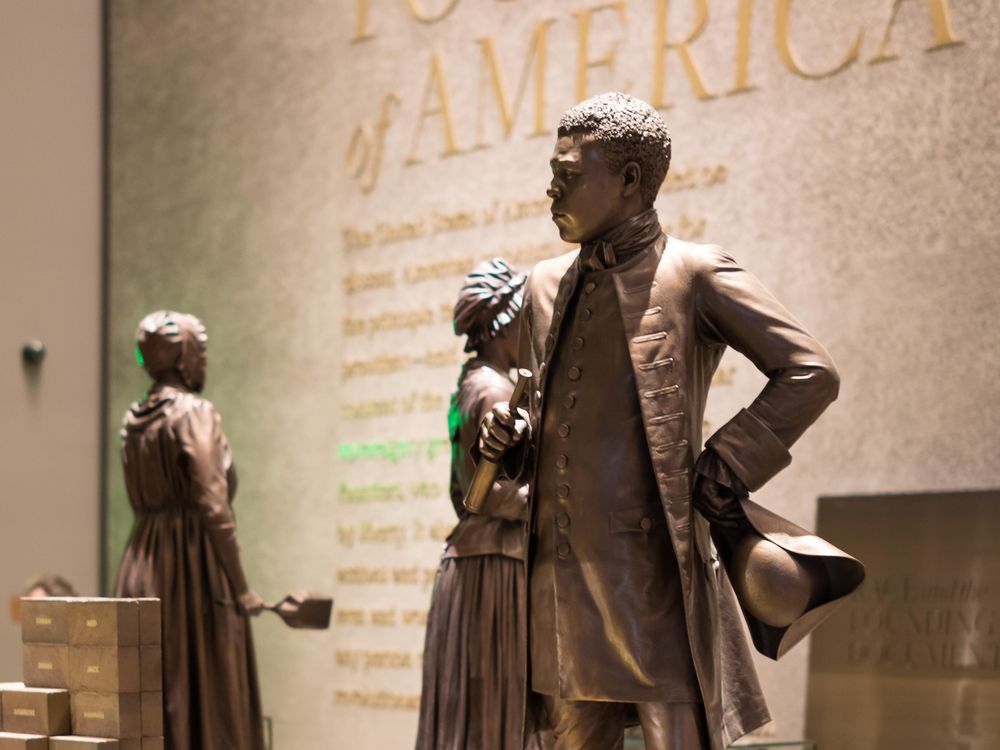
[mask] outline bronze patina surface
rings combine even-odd
[[[526,616],[524,555],[528,489],[524,482],[506,479],[490,482],[482,496],[481,514],[470,513],[463,504],[476,472],[470,453],[482,420],[496,402],[511,399],[515,389],[509,375],[517,353],[516,320],[522,309],[524,277],[499,258],[479,264],[466,278],[454,309],[454,333],[466,337],[466,350],[475,354],[462,367],[448,417],[452,448],[450,495],[458,522],[449,535],[435,582],[426,630],[417,750],[540,750],[547,747],[548,735],[535,731],[533,715],[525,717],[522,691],[525,679]]]
[[[248,615],[260,612],[263,602],[247,583],[241,562],[232,507],[237,481],[231,451],[214,405],[199,395],[205,383],[206,335],[199,319],[182,313],[159,311],[141,320],[137,336],[141,361],[155,382],[147,395],[127,410],[122,431],[122,460],[127,492],[137,519],[117,574],[116,597],[159,597],[162,611],[163,693],[166,745],[174,750],[261,750],[263,746],[261,710],[255,658]]]
[[[769,719],[740,622],[740,610],[725,568],[742,536],[756,534],[809,561],[810,595],[807,610],[785,627],[768,626],[743,610],[757,649],[776,659],[820,622],[862,580],[861,566],[844,553],[750,501],[748,496],[791,462],[790,447],[837,396],[840,378],[829,354],[755,277],[720,247],[683,242],[663,234],[653,203],[670,164],[671,142],[665,123],[650,105],[616,92],[595,97],[569,110],[561,120],[551,161],[553,176],[548,190],[553,218],[562,240],[582,244],[579,250],[537,264],[527,284],[518,365],[534,373],[528,409],[512,412],[506,403],[497,404],[484,422],[478,447],[486,460],[502,459],[508,474],[532,479],[529,560],[530,685],[547,706],[560,749],[591,750],[618,747],[629,718],[641,722],[647,747],[659,750],[719,750]],[[703,415],[711,378],[727,345],[745,355],[769,380],[757,398],[702,444]]]

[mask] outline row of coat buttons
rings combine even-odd
[[[558,529],[565,533],[570,525],[570,515],[564,511],[559,511],[555,518]],[[563,541],[556,546],[557,556],[561,559],[567,559],[572,552],[569,542]],[[582,378],[582,369],[577,366],[571,366],[567,371],[568,379],[575,382]],[[557,497],[565,500],[570,495],[570,486],[564,483],[557,487]],[[583,349],[585,342],[584,337],[576,336],[571,343],[572,351],[579,351]],[[569,463],[569,457],[565,454],[560,454],[556,459],[556,466],[560,469],[565,469]],[[563,401],[564,408],[571,409],[575,406],[576,400],[575,394],[567,394]],[[564,438],[569,436],[571,429],[569,424],[563,422],[558,429],[558,434]],[[586,284],[583,291],[589,295],[596,289],[596,283],[592,281]],[[590,320],[592,316],[591,308],[585,308],[581,313],[583,320]],[[554,344],[554,339],[550,334],[550,339],[547,343],[551,349]]]

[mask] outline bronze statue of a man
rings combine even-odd
[[[549,189],[553,219],[563,240],[582,243],[580,250],[537,264],[526,287],[518,365],[534,372],[527,411],[498,404],[483,423],[478,448],[484,458],[502,461],[507,474],[530,479],[529,616],[530,689],[544,700],[560,748],[578,750],[620,749],[625,724],[638,718],[650,750],[719,750],[770,719],[738,620],[740,609],[721,563],[747,534],[764,536],[798,557],[815,581],[807,604],[785,621],[764,623],[741,601],[757,647],[772,657],[780,655],[828,613],[830,605],[860,582],[860,566],[835,548],[750,502],[747,496],[790,463],[789,447],[837,396],[839,379],[831,358],[764,286],[719,247],[684,242],[663,234],[653,203],[669,167],[671,143],[666,125],[652,106],[626,95],[614,93],[591,98],[568,111],[560,120]],[[703,414],[711,378],[727,345],[749,358],[770,380],[755,401],[711,436],[702,450]]]

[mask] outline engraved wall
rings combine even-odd
[[[209,395],[223,415],[242,477],[237,509],[250,579],[266,597],[304,586],[336,594],[335,626],[328,634],[292,633],[265,619],[256,626],[266,705],[279,749],[339,746],[402,748],[412,744],[426,609],[440,542],[453,520],[447,498],[446,405],[461,359],[460,341],[450,333],[450,310],[461,276],[479,259],[501,254],[522,267],[564,250],[547,216],[548,158],[558,115],[584,95],[621,88],[660,105],[674,135],[674,168],[657,204],[663,224],[678,237],[722,244],[766,282],[828,347],[843,371],[842,398],[794,450],[796,460],[757,499],[805,526],[813,526],[816,496],[997,485],[997,338],[989,332],[999,275],[995,186],[1000,168],[994,105],[1000,93],[993,71],[1000,46],[1000,9],[985,0],[846,0],[834,6],[817,0],[619,0],[386,0],[178,3],[111,0],[111,424],[146,385],[131,355],[134,324],[148,310],[167,305],[202,315],[210,335]],[[780,664],[759,665],[776,720],[763,734],[792,739],[803,734],[807,649],[803,645]],[[707,414],[710,430],[752,399],[763,378],[739,358],[726,355]],[[117,439],[110,434],[108,557],[117,562],[130,524],[116,456]]]
[[[856,597],[812,637],[806,731],[822,747],[876,747],[882,750],[961,748],[965,750],[986,750],[1000,745],[1000,717],[994,709],[1000,699],[1000,636],[996,624],[1000,603],[1000,560],[995,539],[1000,527],[1000,493],[995,491],[821,498],[816,529],[835,544],[850,548],[866,561],[868,577]]]

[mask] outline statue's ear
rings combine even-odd
[[[639,192],[641,180],[641,167],[637,162],[631,161],[626,163],[622,170],[623,188],[623,197],[630,197]]]

